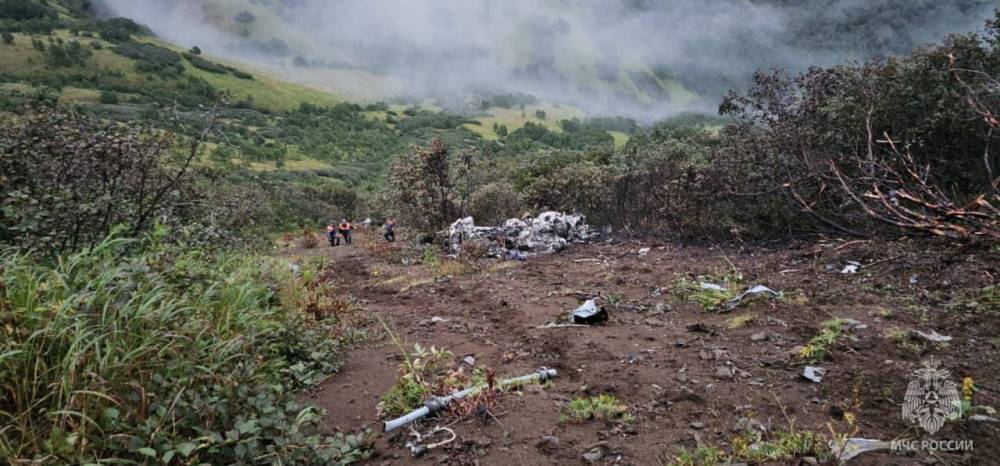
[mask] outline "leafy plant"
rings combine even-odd
[[[593,419],[608,421],[630,422],[632,418],[628,406],[618,400],[615,396],[608,394],[602,394],[588,398],[575,398],[563,409],[563,413],[561,417],[562,422],[572,421],[575,422],[581,422]]]
[[[832,319],[821,323],[821,330],[817,335],[811,338],[809,342],[800,349],[799,353],[799,357],[808,362],[815,363],[820,362],[828,358],[833,347],[843,334],[843,327],[844,321],[840,319]]]

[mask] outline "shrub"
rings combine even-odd
[[[449,152],[443,141],[435,139],[428,150],[415,149],[409,153],[397,157],[391,168],[387,182],[387,192],[392,210],[405,224],[412,225],[420,232],[433,233],[444,227],[456,218],[458,213],[454,198],[454,184],[450,172]]]
[[[0,391],[0,417],[6,420],[0,434],[0,456],[15,463],[42,462],[73,464],[110,462],[212,464],[271,464],[275,457],[289,464],[340,464],[364,457],[363,445],[356,436],[322,436],[320,410],[297,403],[291,393],[340,367],[341,346],[326,336],[334,331],[332,319],[316,322],[276,299],[273,290],[301,289],[306,286],[290,274],[288,264],[273,259],[232,256],[207,257],[203,251],[189,252],[151,248],[149,244],[112,239],[46,267],[23,255],[0,255],[0,333],[0,376],[5,382]]]
[[[99,241],[118,225],[122,225],[135,235],[146,231],[157,218],[172,224],[190,223],[200,214],[192,205],[199,194],[192,188],[186,171],[166,165],[164,160],[172,143],[172,136],[164,133],[146,133],[141,129],[105,123],[59,110],[42,109],[17,118],[10,118],[0,123],[0,192],[0,242],[36,252],[54,252],[70,250]]]
[[[11,33],[7,31],[3,31],[0,35],[0,39],[4,44],[8,44],[9,45],[14,43],[15,38],[12,33]]]
[[[569,212],[578,211],[587,213],[597,220],[602,220],[608,217],[606,206],[611,192],[612,174],[608,168],[587,161],[573,163],[557,168],[552,172],[537,178],[526,189],[526,203],[537,209],[555,210]]]
[[[468,214],[474,217],[479,224],[498,224],[510,218],[519,217],[524,208],[521,196],[510,183],[503,181],[497,181],[483,185],[471,195]]]
[[[140,71],[154,73],[164,72],[171,73],[179,73],[183,71],[183,67],[181,63],[181,56],[175,52],[165,48],[150,44],[132,41],[127,41],[119,44],[114,47],[113,51],[119,54],[132,59],[137,60],[136,69]]]

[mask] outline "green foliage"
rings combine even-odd
[[[722,450],[717,447],[706,445],[702,445],[690,451],[683,447],[676,455],[669,456],[664,463],[667,466],[715,466],[724,463],[726,455]]]
[[[675,283],[673,289],[674,293],[686,300],[696,303],[707,312],[719,311],[722,305],[736,297],[740,293],[742,285],[738,281],[725,278],[718,280],[711,277],[699,277],[699,280],[691,281],[683,277]],[[701,283],[719,285],[722,290],[709,286],[702,285]]]
[[[7,31],[2,31],[4,32],[0,32],[0,41],[1,41],[5,44],[9,45],[14,43],[15,38],[12,33],[11,33]]]
[[[479,224],[490,225],[502,224],[506,219],[519,217],[524,207],[522,196],[511,183],[504,181],[493,181],[485,184],[473,192],[470,198],[468,212]]]
[[[418,344],[414,344],[414,350],[411,354],[406,352],[398,335],[386,328],[404,357],[404,362],[399,366],[398,375],[394,385],[381,396],[377,408],[379,415],[384,417],[401,415],[421,406],[425,399],[432,391],[433,378],[441,375],[454,356],[451,352],[433,347],[425,348]]]
[[[588,398],[575,398],[564,408],[561,417],[561,422],[582,422],[594,419],[606,421],[631,422],[631,417],[628,406],[618,400],[615,396],[608,394],[603,394]]]
[[[840,319],[832,319],[821,323],[821,330],[817,335],[811,338],[809,342],[800,349],[799,353],[799,357],[805,361],[811,363],[816,363],[824,361],[829,357],[833,347],[841,337],[843,333],[843,327],[844,321]]]
[[[174,51],[148,43],[132,41],[128,41],[117,44],[113,49],[114,52],[137,61],[136,70],[149,73],[156,73],[179,74],[183,72],[183,66],[181,60],[181,56]]]
[[[812,456],[822,462],[830,458],[829,440],[823,435],[815,431],[777,430],[765,438],[761,432],[755,431],[745,431],[740,436],[733,440],[733,458],[751,462],[780,462],[789,461],[808,456]]]
[[[46,59],[49,66],[56,67],[84,66],[94,53],[91,50],[84,47],[77,41],[74,40],[65,45],[57,43],[49,45],[46,51]]]
[[[451,175],[448,149],[442,140],[435,139],[428,150],[418,150],[399,156],[392,165],[387,181],[387,192],[393,213],[406,224],[411,225],[419,232],[433,234],[457,218],[458,211],[455,202],[455,183]]]
[[[57,12],[50,7],[38,1],[30,0],[0,0],[0,19],[9,19],[17,21],[32,20],[57,17]]]
[[[0,378],[6,381],[0,392],[0,418],[6,419],[0,438],[0,455],[14,461],[39,461],[63,464],[94,463],[112,460],[139,462],[151,461],[222,464],[271,464],[278,458],[285,464],[338,464],[359,459],[366,454],[358,436],[323,436],[319,423],[323,413],[295,401],[291,392],[340,367],[340,344],[329,339],[334,321],[311,322],[288,303],[275,300],[284,290],[304,286],[281,260],[242,255],[212,256],[202,251],[185,251],[156,247],[163,242],[154,238],[146,244],[110,239],[47,267],[21,255],[6,253],[0,259],[0,334]]]

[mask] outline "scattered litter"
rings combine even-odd
[[[507,250],[504,254],[504,259],[506,260],[527,261],[527,255],[521,251],[515,250]]]
[[[951,336],[942,335],[933,330],[932,330],[927,333],[917,330],[912,331],[914,334],[932,342],[948,342],[954,338]]]
[[[1000,423],[1000,419],[988,416],[982,415],[972,415],[969,419],[976,422],[987,422]]]
[[[649,247],[645,247],[638,250],[638,255],[641,256],[645,256],[650,252],[650,248]]]
[[[803,369],[802,377],[806,379],[815,383],[821,383],[823,376],[825,375],[826,369],[818,367],[810,366],[805,366],[804,371]]]
[[[918,278],[916,274],[913,274],[909,279],[909,284],[912,285],[916,285],[918,282]]]
[[[609,317],[607,311],[602,307],[598,307],[593,299],[589,299],[572,313],[572,322],[575,324],[594,325],[600,323],[606,322]]]
[[[776,299],[781,298],[782,294],[762,285],[756,285],[727,302],[723,306],[724,310],[729,311],[740,305],[745,298],[760,295],[764,295],[772,299]]]
[[[726,291],[727,290],[723,287],[719,285],[711,283],[703,282],[701,282],[700,285],[701,288],[707,290],[722,292]]]
[[[759,332],[751,335],[750,340],[756,342],[763,341],[768,339],[768,335],[764,332]]]
[[[859,268],[861,264],[855,261],[848,261],[847,263],[841,271],[842,274],[853,274],[857,273]]]
[[[476,360],[474,356],[470,355],[462,359],[464,360],[462,361],[471,366],[475,366]]]
[[[433,430],[426,434],[422,434],[414,429],[410,428],[410,435],[415,440],[407,441],[406,446],[410,451],[413,457],[420,457],[428,451],[448,444],[456,440],[457,436],[454,431],[447,427],[436,426]],[[430,444],[425,445],[421,444],[425,436],[428,437],[438,433],[439,432],[446,432],[450,434],[450,438]]]
[[[872,439],[858,438],[848,438],[845,442],[841,443],[834,441],[830,441],[830,447],[834,452],[839,451],[838,460],[842,463],[846,462],[863,453],[872,451],[888,449],[891,447],[890,442]]]
[[[447,320],[439,316],[434,316],[429,320],[433,323],[445,322]]]

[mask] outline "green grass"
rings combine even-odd
[[[832,348],[837,342],[843,334],[843,325],[844,321],[840,319],[832,319],[821,323],[821,330],[816,336],[812,337],[808,343],[802,347],[799,353],[800,358],[811,363],[817,363],[827,359],[829,357]]]
[[[690,280],[683,277],[676,281],[673,287],[673,292],[678,296],[688,301],[696,303],[706,312],[717,311],[722,305],[736,297],[742,291],[742,285],[736,279],[707,277],[700,277],[696,280]],[[720,285],[724,290],[718,290],[702,287],[702,282]]]
[[[506,126],[509,133],[524,126],[527,121],[543,125],[552,131],[561,132],[559,121],[565,119],[580,118],[584,116],[583,112],[574,108],[544,103],[536,105],[526,105],[523,114],[519,107],[505,108],[492,107],[486,111],[487,115],[475,118],[481,124],[464,124],[466,128],[488,140],[495,140],[499,137],[493,129],[494,123]],[[537,110],[543,110],[546,114],[546,119],[540,119],[534,114]]]
[[[112,239],[49,264],[10,251],[0,254],[0,427],[0,456],[15,463],[92,464],[109,462],[210,464],[257,463],[264,457],[279,457],[288,462],[334,462],[363,455],[357,438],[321,435],[318,429],[322,412],[297,403],[291,392],[314,383],[340,367],[340,343],[330,339],[335,319],[309,323],[296,305],[309,290],[302,281],[308,274],[294,275],[283,260],[236,253],[215,256],[204,251],[164,249],[162,231],[150,243]]]
[[[669,456],[663,464],[666,466],[715,466],[723,463],[726,456],[724,452],[717,447],[709,445],[702,445],[692,450],[683,448],[675,455]]]
[[[598,420],[628,422],[632,419],[628,406],[618,400],[615,396],[608,394],[602,394],[597,396],[588,398],[578,398],[574,399],[563,409],[563,413],[561,417],[561,422],[583,422],[594,419]]]

